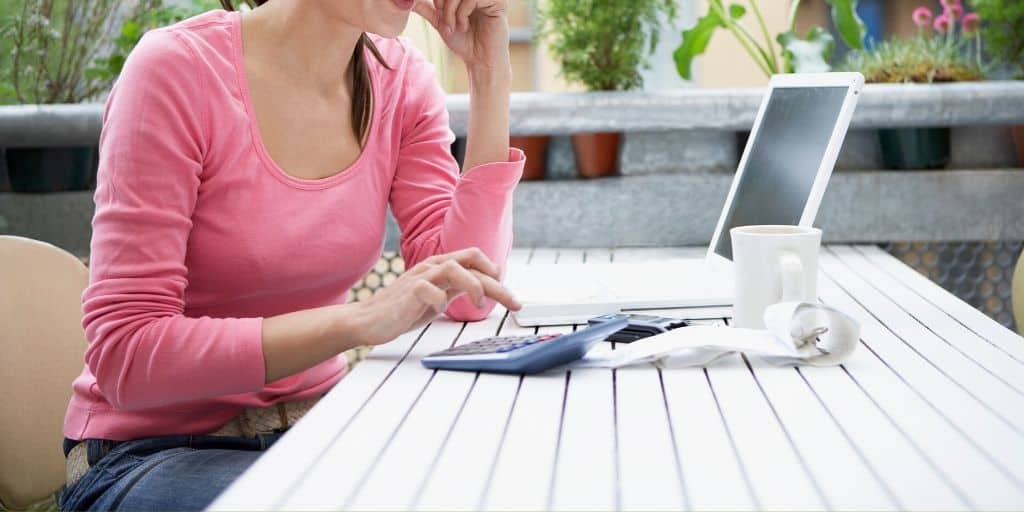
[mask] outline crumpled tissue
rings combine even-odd
[[[738,352],[758,356],[775,365],[798,365],[829,366],[842,364],[858,345],[860,328],[857,320],[834,308],[817,302],[783,302],[769,306],[763,315],[767,329],[750,329],[721,326],[688,326],[639,340],[629,344],[619,344],[614,351],[606,343],[589,351],[583,358],[572,364],[569,368],[617,368],[637,364],[654,363],[663,368],[676,368],[708,365],[726,355]]]

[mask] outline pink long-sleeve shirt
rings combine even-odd
[[[261,338],[262,318],[346,301],[347,290],[373,267],[382,248],[389,204],[400,227],[402,253],[409,265],[436,254],[476,245],[502,266],[511,247],[511,198],[523,168],[523,153],[511,149],[508,161],[481,165],[461,175],[449,147],[454,138],[449,128],[444,94],[423,56],[402,39],[372,38],[392,70],[384,67],[367,51],[366,57],[374,97],[371,127],[361,154],[351,166],[325,179],[309,180],[291,176],[271,160],[257,128],[243,66],[239,14],[216,11],[147,34],[132,53],[107,102],[100,144],[100,161],[91,252],[90,284],[83,296],[84,325],[88,342],[84,370],[75,381],[64,427],[66,437],[123,440],[162,435],[207,433],[219,428],[243,408],[308,398],[328,391],[346,373],[345,357],[337,356],[297,374],[266,384]],[[481,319],[494,305],[479,310],[462,297],[448,306],[447,315],[460,320]],[[330,134],[311,134],[330,144]]]

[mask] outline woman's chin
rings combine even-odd
[[[391,16],[386,20],[381,20],[381,22],[376,24],[367,31],[387,38],[394,38],[400,36],[405,30],[409,19],[408,12],[400,16]]]

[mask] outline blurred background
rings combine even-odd
[[[828,242],[877,244],[1007,326],[1013,326],[1012,281],[1024,238],[1024,76],[1024,1],[1011,0],[509,0],[513,72],[512,143],[528,153],[528,170],[516,194],[516,245],[527,247],[601,247],[706,245],[748,135],[765,84],[773,73],[842,70],[861,71],[870,83],[861,100],[818,219]],[[0,232],[47,240],[87,259],[102,104],[126,57],[145,32],[220,6],[215,0],[0,0]],[[455,156],[460,158],[465,134],[467,77],[461,61],[452,57],[428,24],[414,15],[405,33],[435,65],[449,97]],[[392,224],[386,251],[379,265],[353,293],[362,299],[390,282],[405,268],[395,251],[397,234]]]

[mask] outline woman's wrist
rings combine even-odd
[[[373,337],[373,328],[372,310],[368,308],[366,302],[352,302],[336,306],[337,310],[331,326],[331,338],[334,342],[334,347],[338,353],[346,351],[359,346],[374,345],[380,342]]]
[[[470,88],[470,94],[487,94],[498,93],[509,94],[513,75],[510,62],[506,60],[504,62],[494,63],[483,65],[466,65]]]

